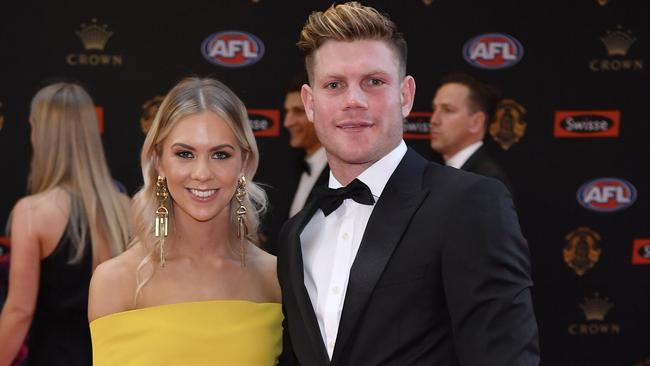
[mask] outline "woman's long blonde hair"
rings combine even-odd
[[[80,260],[85,249],[89,232],[93,253],[97,253],[98,238],[101,234],[106,239],[112,255],[116,255],[124,251],[129,240],[129,228],[127,211],[120,202],[119,194],[108,169],[100,136],[95,109],[92,99],[81,86],[71,83],[56,83],[43,88],[34,97],[31,104],[31,114],[33,155],[28,183],[28,194],[35,194],[56,187],[64,188],[70,195],[70,214],[67,232],[74,249],[71,254],[70,262],[74,263]]]
[[[162,143],[178,122],[192,115],[209,111],[218,115],[228,124],[237,139],[242,151],[242,157],[246,157],[244,169],[244,175],[247,181],[244,203],[247,210],[245,217],[248,229],[248,240],[256,244],[259,242],[258,233],[260,215],[266,208],[266,194],[253,180],[259,161],[259,153],[244,103],[225,85],[215,79],[191,77],[181,81],[169,91],[160,106],[144,142],[141,154],[141,163],[144,185],[134,196],[133,201],[135,228],[134,240],[132,244],[139,243],[145,248],[147,254],[138,267],[138,281],[135,299],[143,287],[152,277],[156,266],[152,266],[150,274],[141,280],[139,273],[147,263],[159,263],[161,248],[164,244],[164,237],[155,237],[154,232],[155,213],[158,205],[156,198],[156,185],[158,174],[155,163],[161,156]],[[230,204],[231,230],[224,239],[233,244],[237,231],[237,221],[236,212],[238,204],[233,196]],[[164,204],[169,211],[170,235],[174,234],[173,201],[169,196]]]

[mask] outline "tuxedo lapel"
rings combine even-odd
[[[320,189],[323,187],[327,187],[329,179],[330,171],[328,167],[329,166],[325,166],[315,183],[310,192],[306,201],[307,202],[312,202],[315,197],[315,193]]]
[[[385,267],[401,238],[413,215],[430,191],[422,189],[421,180],[427,161],[416,153],[409,149],[386,185],[370,217],[357,254],[351,269],[334,352],[332,359],[332,365],[336,364],[345,351],[345,347],[360,318],[367,303]]]
[[[329,364],[329,359],[321,334],[317,319],[308,293],[304,284],[304,271],[300,235],[304,228],[318,208],[316,202],[312,200],[304,209],[294,216],[288,232],[288,250],[290,270],[289,272],[292,289],[297,301],[298,306],[299,318],[292,321],[301,320],[303,325],[306,329],[313,351],[322,362],[323,366]]]

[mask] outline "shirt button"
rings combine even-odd
[[[349,237],[348,233],[343,233],[342,238],[344,240],[348,240],[349,238]]]
[[[328,347],[331,349],[333,349],[335,345],[335,342],[334,341],[330,341],[328,344]]]
[[[337,286],[332,288],[332,292],[336,295],[338,295],[340,292],[340,288]]]

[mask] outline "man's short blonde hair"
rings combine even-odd
[[[407,52],[407,44],[401,33],[397,31],[395,23],[372,7],[364,6],[357,2],[350,2],[342,4],[333,5],[324,12],[319,11],[311,13],[301,32],[297,45],[305,54],[305,65],[311,82],[313,79],[313,53],[328,40],[343,41],[372,40],[378,40],[386,42],[394,52],[398,60],[399,73],[402,79],[406,74]]]

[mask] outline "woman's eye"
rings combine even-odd
[[[189,159],[193,158],[193,154],[189,151],[179,151],[175,154],[178,156],[184,159]]]
[[[217,152],[216,151],[213,155],[214,158],[219,160],[223,160],[229,158],[231,155],[229,153],[221,151]]]

